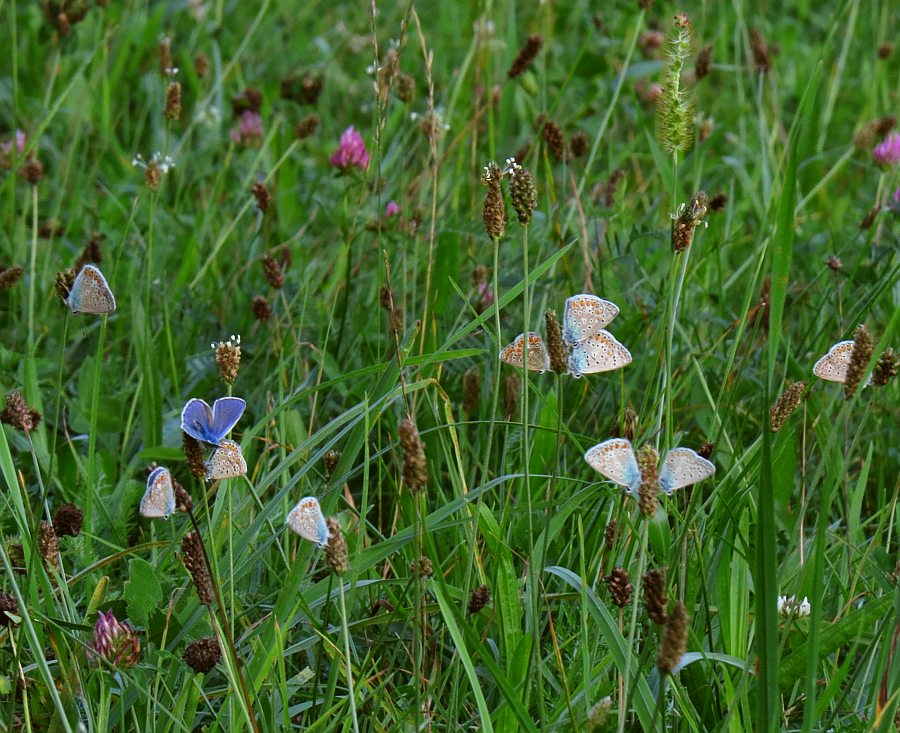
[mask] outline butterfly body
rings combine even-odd
[[[591,294],[580,294],[569,297],[566,301],[563,317],[562,332],[563,338],[567,345],[571,346],[588,338],[598,333],[608,325],[619,314],[619,308],[613,303]]]
[[[75,279],[65,300],[65,304],[69,307],[74,316],[80,313],[97,314],[106,314],[115,311],[116,307],[115,298],[103,274],[96,266],[88,264],[82,267]]]
[[[139,508],[141,515],[148,518],[161,518],[167,520],[176,509],[176,500],[170,472],[165,467],[157,467],[149,475],[147,481],[147,487]]]
[[[625,367],[632,362],[632,357],[627,348],[623,345],[608,331],[601,330],[595,334],[575,344],[571,348],[568,359],[568,373],[577,378],[585,374],[605,372]]]
[[[303,538],[316,543],[322,549],[327,545],[329,537],[329,531],[318,500],[310,495],[301,499],[288,515],[286,520],[289,527]]]
[[[210,458],[206,463],[206,480],[219,480],[239,477],[247,473],[247,465],[239,444],[231,440],[223,439]]]
[[[629,440],[622,438],[613,438],[593,446],[586,452],[584,458],[589,465],[608,479],[624,487],[628,495],[636,495],[641,485],[641,477],[636,456]],[[659,487],[665,493],[670,496],[674,490],[697,483],[715,474],[715,465],[689,448],[677,447],[668,452],[659,471]]]
[[[517,367],[526,367],[530,370],[541,372],[549,370],[550,366],[549,353],[540,335],[534,332],[518,335],[515,340],[504,348],[500,354],[500,359],[504,362]],[[527,339],[527,351],[526,348],[526,337]]]
[[[182,411],[181,420],[181,427],[184,432],[199,441],[219,446],[240,418],[246,406],[246,402],[242,398],[232,397],[223,397],[215,401],[212,408],[202,399],[196,398],[189,400]]]

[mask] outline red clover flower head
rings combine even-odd
[[[94,629],[94,639],[90,645],[88,654],[90,658],[102,658],[114,666],[125,667],[131,667],[136,665],[140,658],[140,644],[136,631],[126,622],[119,622],[111,609],[105,614],[101,611]]]
[[[259,112],[249,110],[245,110],[241,114],[239,126],[232,129],[229,134],[229,138],[233,143],[249,147],[261,144],[263,137],[262,121]]]
[[[350,126],[345,130],[340,139],[339,147],[330,158],[331,164],[337,168],[344,169],[355,167],[365,170],[369,163],[369,155],[364,140],[354,127]]]
[[[880,144],[876,145],[872,152],[873,160],[879,165],[883,167],[888,167],[895,164],[900,163],[900,134],[896,133],[890,133]]]

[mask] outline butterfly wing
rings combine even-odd
[[[608,331],[600,330],[599,332],[572,346],[569,357],[569,373],[576,378],[585,374],[605,372],[621,368],[631,363],[632,357],[627,348],[623,345]]]
[[[613,303],[591,294],[580,294],[572,296],[566,300],[563,318],[562,334],[566,343],[572,345],[598,333],[602,329],[606,327],[619,314],[619,308]]]
[[[206,479],[211,480],[217,480],[235,478],[247,473],[247,465],[239,444],[230,440],[223,440],[206,463]]]
[[[852,340],[838,342],[832,346],[826,355],[822,356],[813,367],[813,375],[825,380],[844,383],[850,362],[854,345]]]
[[[160,518],[167,519],[175,511],[176,501],[170,472],[162,467],[157,467],[148,475],[146,491],[140,503],[140,512],[142,516],[150,518]]]
[[[95,265],[84,265],[76,277],[66,302],[74,316],[80,313],[97,314],[104,314],[113,312],[116,308],[115,298],[102,272]]]
[[[630,441],[623,438],[612,438],[594,446],[585,453],[584,459],[589,465],[608,479],[624,487],[627,494],[634,494],[640,486],[641,479],[638,464]]]
[[[183,409],[181,417],[181,427],[184,432],[199,441],[218,445],[221,439],[215,437],[212,431],[213,425],[213,412],[209,406],[204,400],[197,398],[191,398]]]
[[[245,409],[246,405],[245,400],[235,397],[223,397],[215,401],[212,410],[212,425],[211,434],[218,439],[216,443],[222,440],[231,430],[241,417]]]
[[[290,528],[303,538],[316,543],[321,548],[327,544],[329,537],[329,532],[317,498],[308,496],[301,499],[288,515],[287,523]]]
[[[679,447],[669,451],[664,460],[659,473],[659,479],[660,487],[665,494],[671,494],[674,490],[697,483],[715,474],[715,465],[689,448]]]
[[[520,368],[527,365],[528,370],[541,372],[546,371],[550,368],[549,354],[540,335],[530,331],[527,335],[527,358],[526,354],[526,334],[521,334],[501,351],[500,356],[501,361]]]

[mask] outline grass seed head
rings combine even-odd
[[[21,430],[27,433],[37,428],[41,420],[41,414],[29,406],[21,393],[17,391],[12,391],[6,395],[4,408],[0,413],[0,422],[11,425],[15,429]]]
[[[268,211],[269,205],[271,201],[271,194],[266,184],[262,181],[256,181],[253,185],[251,190],[254,196],[258,210],[264,214]]]
[[[251,304],[251,308],[257,320],[262,321],[268,320],[272,314],[272,306],[264,296],[257,295],[253,297]]]
[[[417,492],[424,488],[428,479],[427,464],[424,449],[424,444],[421,439],[415,424],[408,418],[404,418],[398,426],[399,441],[403,450],[403,464],[402,471],[403,481],[411,491]]]
[[[555,311],[549,308],[545,313],[545,322],[547,338],[546,344],[550,360],[551,369],[560,374],[566,373],[568,369],[565,346],[563,340],[561,328]]]
[[[38,540],[38,548],[45,565],[48,569],[52,567],[58,572],[60,570],[59,559],[59,543],[58,538],[52,524],[46,520],[42,520],[40,524]]]
[[[508,78],[512,79],[519,76],[529,69],[543,45],[543,37],[539,35],[532,35],[527,38],[525,43],[519,50],[508,71]]]
[[[6,614],[11,614],[15,616],[19,616],[19,607],[16,599],[13,594],[6,592],[0,592],[0,624],[4,624],[8,627],[14,624],[13,618]]]
[[[58,507],[53,516],[52,521],[52,526],[58,537],[66,536],[77,537],[81,532],[83,521],[83,514],[80,508],[72,503],[64,503]]]
[[[900,358],[894,350],[890,348],[885,350],[876,363],[873,373],[873,381],[876,386],[883,387],[887,385],[898,373],[898,364],[900,364]]]
[[[805,382],[800,381],[791,383],[779,397],[770,409],[770,428],[771,432],[776,433],[780,431],[799,404],[806,386]]]
[[[677,602],[668,616],[657,659],[657,667],[661,675],[669,675],[680,660],[686,649],[689,620],[684,606],[681,602]]]
[[[849,399],[856,393],[866,368],[874,350],[874,341],[870,333],[864,324],[860,324],[854,332],[854,344],[844,383],[845,398]]]
[[[509,164],[510,178],[510,198],[520,224],[526,227],[530,222],[537,203],[537,194],[535,182],[529,170],[512,160]]]
[[[284,276],[281,265],[275,258],[268,254],[265,254],[262,259],[263,270],[265,278],[271,287],[277,290],[283,287],[284,283]]]
[[[184,537],[181,544],[182,560],[191,577],[201,604],[208,606],[212,606],[213,596],[211,579],[205,563],[201,537],[194,531],[189,531]]]
[[[241,339],[239,335],[233,335],[226,341],[222,341],[211,345],[215,353],[215,361],[221,378],[226,384],[231,385],[235,382],[238,374],[241,358]]]
[[[199,442],[194,438],[188,434],[183,432],[183,450],[188,468],[191,474],[196,478],[205,482],[206,472],[205,461],[202,448]]]
[[[648,616],[656,625],[663,626],[667,621],[667,613],[668,599],[666,591],[665,570],[649,569],[643,577],[644,590],[643,594],[645,607]]]
[[[474,589],[471,593],[469,601],[467,605],[467,610],[470,615],[476,614],[486,607],[490,603],[491,597],[490,591],[486,585],[480,585]]]
[[[692,146],[694,133],[694,104],[693,95],[681,84],[681,76],[684,65],[691,53],[691,24],[683,13],[674,18],[674,31],[669,39],[666,50],[666,69],[664,79],[656,105],[657,112],[656,127],[657,138],[668,153],[673,154],[686,151]]]
[[[698,54],[695,63],[695,75],[697,80],[700,81],[708,75],[711,69],[712,61],[712,45],[710,44],[704,46]]]
[[[329,538],[325,550],[325,563],[338,575],[342,575],[349,570],[349,558],[347,545],[340,524],[336,518],[329,517],[325,520],[329,530]]]
[[[221,657],[221,649],[218,640],[214,637],[203,637],[192,642],[186,648],[183,658],[185,662],[194,672],[201,673],[207,673],[211,671],[219,661]]]
[[[491,162],[485,168],[482,181],[488,188],[483,207],[483,220],[488,237],[497,240],[501,239],[505,232],[506,216],[505,203],[501,186],[502,172],[500,168],[495,162]]]
[[[320,117],[316,114],[310,114],[300,120],[295,129],[295,134],[298,139],[305,139],[311,137],[316,131],[320,123]]]
[[[634,589],[627,571],[622,567],[616,567],[604,579],[614,605],[623,608],[630,603]]]
[[[410,568],[412,576],[419,579],[432,577],[433,573],[433,566],[432,562],[428,557],[420,556],[413,561]]]
[[[659,480],[658,471],[659,453],[651,446],[643,446],[637,454],[637,461],[641,476],[641,482],[638,492],[638,496],[641,512],[645,518],[650,519],[655,515],[658,505]]]
[[[9,290],[19,281],[24,273],[24,268],[21,266],[14,266],[7,268],[0,265],[0,291]]]

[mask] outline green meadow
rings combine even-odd
[[[398,2],[0,0],[0,732],[337,731],[895,731],[900,720],[900,390],[896,377],[900,344],[900,48],[900,7],[885,0],[762,2]]]

